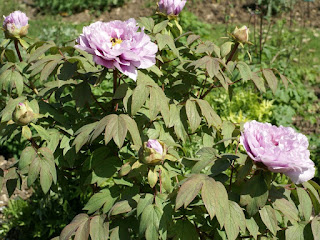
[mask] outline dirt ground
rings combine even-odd
[[[256,8],[255,4],[256,0],[188,0],[186,7],[186,9],[192,12],[202,20],[213,24],[226,22],[225,15],[230,16],[227,22],[238,23],[246,23],[253,22],[254,10]],[[157,9],[157,0],[128,0],[123,6],[111,9],[111,11],[106,11],[99,16],[95,16],[95,13],[88,10],[78,13],[69,16],[67,13],[60,13],[64,20],[75,23],[95,21],[96,20],[108,21],[117,19],[121,20],[125,20],[132,17],[135,18],[152,15]],[[320,1],[310,2],[298,1],[293,11],[285,13],[273,19],[287,19],[288,24],[290,23],[297,23],[300,25],[310,26],[320,28]],[[33,0],[21,0],[21,4],[26,5],[28,16],[32,16],[35,18],[41,18],[41,9],[34,8]]]

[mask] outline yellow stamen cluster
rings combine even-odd
[[[114,46],[118,44],[121,44],[122,42],[123,41],[119,38],[111,38],[112,46]]]

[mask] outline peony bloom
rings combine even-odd
[[[164,160],[167,151],[165,146],[162,142],[157,140],[149,139],[148,142],[144,143],[144,147],[141,148],[139,152],[139,157],[141,162],[148,164],[152,164],[153,165],[158,163],[163,160]]]
[[[98,21],[88,26],[83,28],[83,32],[77,40],[78,45],[76,47],[93,55],[93,59],[96,63],[112,69],[116,68],[121,72],[134,80],[137,78],[137,68],[145,69],[154,65],[156,61],[155,59],[155,55],[158,49],[156,44],[151,41],[149,36],[142,31],[138,32],[139,27],[137,25],[136,20],[132,18],[126,21],[119,21],[119,20],[108,22],[107,23]]]
[[[240,140],[241,143],[250,157],[255,161],[264,164],[270,171],[275,172],[283,173],[289,177],[293,182],[297,184],[305,182],[313,178],[315,173],[314,163],[310,158],[310,153],[308,149],[308,140],[306,136],[300,133],[297,133],[293,128],[280,126],[279,128],[268,123],[262,123],[255,121],[251,121],[244,124],[244,129],[241,135]]]
[[[164,13],[168,15],[177,15],[181,12],[184,7],[186,3],[186,0],[160,0],[158,4],[159,6],[159,10]]]
[[[9,38],[19,38],[24,36],[27,35],[29,26],[28,23],[28,18],[25,13],[24,13],[20,11],[14,11],[6,17],[4,16],[3,28],[5,29],[6,36]]]
[[[247,43],[249,40],[249,29],[246,27],[248,26],[244,26],[239,29],[236,27],[232,35],[233,35],[234,38],[238,41],[242,43]]]

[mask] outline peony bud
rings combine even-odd
[[[179,15],[179,14],[182,10],[184,7],[186,3],[186,0],[160,0],[158,4],[159,8],[160,11],[168,15],[175,15],[173,16]]]
[[[247,43],[249,40],[249,29],[245,26],[244,26],[239,29],[236,27],[232,35],[238,42],[243,43]]]
[[[28,23],[28,18],[25,13],[24,13],[20,11],[14,11],[14,12],[10,14],[6,17],[4,15],[3,29],[4,27],[6,37],[9,38],[19,38],[23,37],[27,35],[29,26]]]
[[[32,109],[29,106],[27,101],[23,102],[25,103],[19,103],[16,107],[13,113],[13,120],[19,125],[26,125],[30,123],[30,122],[34,120],[34,113]]]
[[[153,165],[157,164],[161,161],[163,161],[166,154],[166,148],[163,142],[156,140],[149,139],[147,143],[144,143],[144,147],[141,148],[139,152],[139,157],[140,161],[146,164],[150,164]]]

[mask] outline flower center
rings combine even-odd
[[[112,47],[113,46],[114,46],[118,44],[121,44],[122,42],[123,41],[119,38],[111,38]]]

